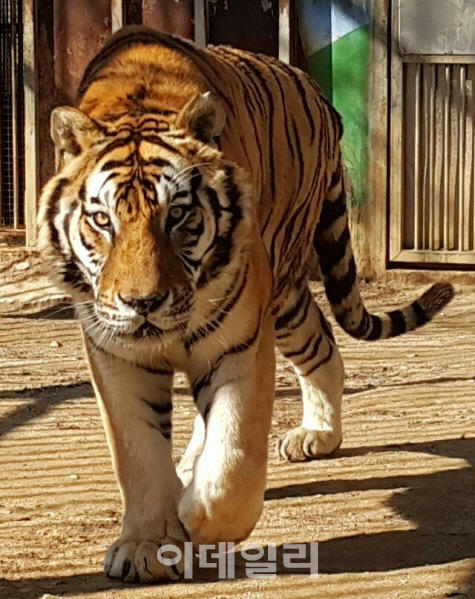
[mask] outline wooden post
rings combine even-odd
[[[37,201],[39,193],[38,161],[39,157],[38,130],[37,105],[37,89],[38,91],[36,56],[36,0],[23,0],[23,46],[24,96],[25,118],[24,126],[25,146],[25,190],[24,194],[25,210],[26,244],[30,248],[36,245],[36,229]]]
[[[357,256],[358,270],[361,275],[370,279],[382,274],[386,271],[388,247],[387,217],[388,211],[388,104],[389,95],[388,72],[388,54],[389,0],[372,0],[372,35],[370,61],[370,82],[368,103],[369,119],[369,138],[368,201],[363,207],[352,207],[350,214],[353,242]]]
[[[293,50],[294,40],[294,21],[292,13],[293,13],[293,4],[292,0],[279,0],[279,20],[278,24],[279,34],[279,41],[278,58],[282,61],[290,64],[293,60],[295,54]]]
[[[118,30],[123,27],[124,23],[124,0],[111,0],[111,32],[114,33]]]
[[[206,11],[207,4],[207,0],[194,0],[194,41],[198,46],[205,47],[207,43],[207,9]]]

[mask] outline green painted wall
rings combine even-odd
[[[364,26],[346,35],[332,44],[333,72],[333,103],[342,116],[344,125],[343,148],[343,155],[351,179],[353,190],[351,196],[351,201],[360,205],[365,204],[368,198],[366,181],[368,170],[368,98],[370,35],[370,26]]]
[[[324,4],[316,5],[317,16],[320,5],[321,19],[308,20],[308,15],[312,16],[311,12],[302,15],[307,18],[306,27],[301,29],[301,33],[312,41],[320,49],[307,57],[310,73],[342,116],[344,127],[344,133],[342,145],[344,158],[350,177],[352,185],[348,199],[350,204],[362,206],[368,201],[367,180],[369,159],[368,152],[368,106],[371,30],[368,17],[359,27],[355,22],[354,29],[344,35],[338,36],[339,18],[337,14],[328,19],[328,0],[324,0]],[[345,19],[347,15],[341,11],[340,18]],[[344,7],[343,0],[337,1]],[[313,0],[300,0],[307,3]],[[331,36],[335,40],[329,43]]]

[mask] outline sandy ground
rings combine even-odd
[[[276,543],[278,574],[274,579],[251,580],[245,576],[246,563],[237,551],[235,580],[219,580],[217,570],[196,568],[193,580],[172,585],[140,587],[107,581],[101,570],[104,551],[119,532],[121,505],[100,420],[91,389],[76,322],[56,318],[47,320],[3,317],[0,321],[0,599],[64,597],[129,599],[199,597],[365,599],[475,597],[475,475],[472,467],[475,459],[475,292],[465,285],[443,316],[423,330],[395,340],[373,344],[357,342],[337,331],[347,370],[344,416],[344,444],[334,457],[311,463],[287,464],[271,455],[265,509],[251,540],[264,545]],[[279,358],[277,397],[271,443],[299,421],[300,407],[298,384],[289,366]],[[365,286],[364,294],[373,309],[388,309],[415,298],[422,286],[392,283],[383,286]],[[307,571],[283,567],[284,543],[308,543],[319,541],[319,578],[310,578]],[[176,456],[180,455],[189,434],[194,408],[182,379],[177,379],[174,439]]]

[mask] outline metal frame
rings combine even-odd
[[[124,0],[111,0],[111,29],[112,33],[114,33],[121,28],[124,24]]]
[[[390,104],[391,108],[390,129],[390,166],[389,189],[389,260],[393,265],[414,264],[426,265],[431,264],[450,266],[475,265],[475,251],[425,249],[422,240],[425,235],[422,222],[418,221],[424,217],[424,206],[414,205],[415,233],[414,245],[416,249],[404,249],[405,203],[404,195],[405,183],[403,179],[405,134],[404,130],[405,110],[409,111],[410,107],[404,106],[404,64],[414,64],[416,78],[421,76],[421,69],[426,65],[444,65],[453,64],[475,64],[475,56],[431,55],[401,55],[397,48],[398,32],[398,3],[394,0],[392,10],[392,38],[390,64]],[[437,227],[437,220],[440,216],[434,205],[429,212],[429,235],[435,235],[434,231],[439,230],[440,222]],[[444,212],[454,209],[452,205],[456,200],[451,190],[445,189],[443,200],[447,203],[451,197],[450,206],[444,204]],[[414,116],[414,130],[410,132],[416,145],[420,140],[419,119]],[[413,185],[420,186],[423,175],[416,160]],[[448,222],[446,217],[444,223],[444,239],[449,237]],[[432,137],[428,141],[429,153],[433,149]],[[448,182],[448,171],[443,179]],[[429,101],[432,113],[435,109]],[[445,145],[440,151],[448,151]],[[443,138],[448,140],[448,131]],[[443,167],[448,168],[446,160]],[[433,133],[429,127],[429,136]],[[415,63],[422,65],[419,69]],[[433,160],[429,155],[429,159],[432,164]],[[447,114],[444,122],[448,122]],[[446,105],[443,110],[449,110]]]
[[[25,214],[26,246],[33,247],[36,243],[36,228],[37,202],[39,194],[39,169],[38,116],[37,103],[38,93],[36,39],[36,0],[23,0],[23,47],[24,97],[25,117],[24,126],[25,148],[25,189],[24,196]]]
[[[208,39],[208,0],[194,0],[194,40],[197,45],[201,47],[205,47]]]
[[[282,61],[290,64],[293,62],[295,55],[295,37],[293,34],[294,30],[294,2],[291,0],[279,0],[279,19],[278,23],[279,27],[279,51],[278,58]]]
[[[295,20],[294,14],[295,4],[294,0],[279,0],[278,4],[279,16],[278,26],[279,28],[279,49],[278,58],[284,62],[291,64],[294,60],[295,54],[295,38],[294,34]],[[208,6],[209,0],[194,0],[194,29],[195,31],[194,40],[196,44],[202,47],[206,47],[208,40]]]

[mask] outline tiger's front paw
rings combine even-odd
[[[341,434],[331,431],[324,431],[312,430],[300,427],[288,432],[283,438],[278,441],[277,447],[277,451],[280,457],[291,462],[304,461],[323,457],[329,455],[339,447],[341,443]]]
[[[104,571],[109,578],[121,580],[125,582],[133,582],[148,583],[162,581],[177,581],[184,572],[184,543],[180,541],[163,540],[143,541],[125,541],[118,539],[109,548],[106,554],[104,566]],[[158,554],[159,550],[166,545],[170,545],[178,549],[171,550],[162,549],[160,560]]]
[[[233,542],[237,543],[247,538],[255,526],[263,508],[263,493],[252,489],[241,488],[237,493],[235,489],[227,493],[224,489],[217,493],[215,488],[213,493],[203,494],[197,488],[193,480],[186,490],[179,505],[179,516],[193,544],[195,551],[199,551],[199,545],[215,545],[220,542]]]
[[[108,577],[126,582],[136,582],[147,583],[171,580],[178,580],[184,571],[184,544],[189,539],[176,514],[176,507],[167,516],[161,515],[153,518],[149,512],[149,519],[139,521],[124,513],[122,536],[112,544],[107,551],[104,566],[105,573]],[[158,553],[160,549],[160,558]]]

